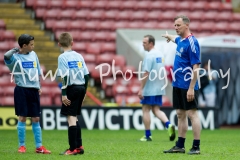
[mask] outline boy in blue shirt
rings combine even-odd
[[[18,43],[21,49],[15,48],[9,51],[4,54],[4,60],[6,65],[10,70],[14,76],[14,81],[16,84],[14,91],[14,96],[15,114],[19,117],[17,126],[19,145],[18,153],[25,153],[26,151],[25,139],[26,123],[26,118],[31,116],[32,122],[32,128],[34,136],[36,148],[36,153],[50,154],[51,152],[45,148],[42,144],[42,137],[41,128],[39,122],[41,112],[40,107],[40,95],[41,93],[39,77],[41,74],[39,61],[36,53],[33,51],[34,47],[34,37],[30,35],[26,34],[22,34],[18,39]]]
[[[189,117],[192,124],[193,134],[194,138],[192,146],[188,154],[200,154],[200,140],[201,126],[200,121],[197,110],[198,108],[198,87],[197,80],[198,74],[197,69],[199,69],[200,63],[200,48],[199,44],[197,40],[191,33],[189,27],[190,21],[188,17],[183,15],[175,17],[175,27],[176,33],[180,36],[170,35],[166,32],[166,35],[162,35],[167,39],[167,42],[171,41],[177,44],[176,54],[175,57],[173,69],[173,80],[172,84],[173,88],[173,107],[177,110],[178,124],[178,130],[179,136],[175,146],[169,150],[164,151],[164,153],[185,153],[185,146],[184,146],[186,134],[188,127],[188,121],[187,117]]]
[[[80,126],[78,122],[77,115],[81,115],[81,107],[86,93],[88,82],[89,76],[89,72],[85,63],[84,59],[82,55],[72,50],[73,40],[72,36],[68,33],[65,32],[60,34],[59,41],[58,45],[62,48],[64,52],[58,58],[58,76],[60,76],[62,80],[62,103],[61,114],[67,116],[68,126],[69,126],[68,131],[68,139],[70,148],[59,155],[70,155],[83,154],[84,150],[82,144],[81,130]]]
[[[164,76],[165,75],[161,72],[161,69],[165,70],[164,63],[164,59],[160,52],[154,48],[155,43],[155,39],[154,37],[150,35],[145,35],[143,41],[143,46],[145,51],[148,51],[145,56],[143,61],[142,70],[144,73],[143,77],[144,77],[141,82],[141,87],[139,91],[138,95],[141,100],[143,115],[143,121],[145,128],[145,136],[144,136],[139,140],[142,141],[152,141],[151,133],[150,128],[150,110],[152,110],[153,114],[164,123],[166,128],[168,129],[169,137],[170,141],[173,141],[175,138],[175,126],[171,124],[166,115],[163,111],[160,110],[160,106],[162,106],[162,95],[165,95],[165,90],[164,86],[165,82],[164,79],[162,80],[159,79]],[[155,72],[158,76],[154,77],[156,76],[150,72]],[[159,73],[162,73],[161,77],[159,77]]]

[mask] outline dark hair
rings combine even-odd
[[[34,40],[34,37],[28,34],[22,34],[18,39],[18,43],[20,47],[21,49],[25,43],[27,46],[30,42],[30,41]]]
[[[152,42],[154,47],[155,43],[155,38],[151,35],[145,35],[144,38],[148,38],[148,42],[151,43]]]
[[[185,24],[189,24],[190,22],[190,20],[187,16],[183,15],[178,15],[180,16],[176,16],[174,19],[175,22],[177,19],[182,18],[182,19]]]

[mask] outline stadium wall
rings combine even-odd
[[[144,126],[142,122],[142,111],[141,107],[116,107],[109,108],[99,107],[83,107],[82,110],[82,116],[78,117],[81,127],[89,130],[96,129],[105,130],[103,129],[114,130],[118,130],[122,129],[126,130],[133,129],[140,130],[144,130]],[[66,117],[60,115],[60,107],[42,107],[41,122],[42,129],[47,130],[67,130],[68,126],[67,125],[67,121]],[[203,129],[208,129],[213,130],[219,128],[218,119],[218,110],[214,108],[201,108],[198,112],[200,117],[201,123]],[[7,129],[16,129],[18,119],[14,112],[15,112],[13,107],[0,107],[0,130]],[[171,122],[177,126],[177,120],[176,111],[172,108],[162,108],[162,112],[163,110],[169,118]],[[151,125],[151,129],[164,130],[164,124],[151,114],[152,121]],[[29,117],[26,124],[27,129],[31,129],[31,121]],[[192,129],[190,121],[189,122],[189,129]]]

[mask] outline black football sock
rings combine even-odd
[[[82,138],[81,131],[81,127],[78,121],[76,122],[77,132],[76,137],[77,147],[78,149],[81,145],[82,147]]]
[[[185,139],[186,138],[179,137],[178,136],[178,140],[176,146],[180,148],[186,148],[184,147]]]
[[[76,144],[76,140],[77,128],[76,126],[70,126],[68,130],[68,135],[70,147],[70,151],[72,151],[76,149],[77,148]]]
[[[193,143],[193,147],[199,148],[200,144],[200,140],[195,140],[194,138]]]

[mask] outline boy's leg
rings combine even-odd
[[[151,106],[144,104],[143,103],[142,109],[143,115],[142,119],[145,127],[145,136],[140,139],[140,141],[152,141],[151,134],[150,125],[151,121],[150,114]]]
[[[77,131],[76,138],[77,142],[76,140],[77,148],[78,155],[79,154],[84,154],[84,149],[82,145],[82,140],[81,127],[78,121],[76,123]]]
[[[25,141],[26,133],[26,117],[19,116],[19,118],[17,126],[18,138],[19,144],[19,148],[18,152],[23,153],[27,152],[26,151]]]

